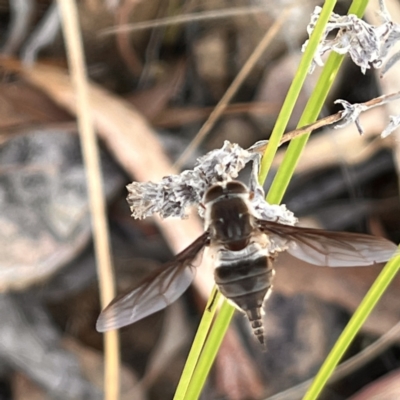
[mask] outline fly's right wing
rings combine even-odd
[[[292,244],[287,250],[293,256],[314,265],[333,267],[341,267],[364,266],[372,265],[386,261],[399,252],[395,244],[386,239],[369,235],[355,233],[326,231],[321,229],[316,229],[285,225],[270,221],[260,220],[256,220],[260,230],[268,235],[282,238]]]
[[[205,232],[182,252],[178,254],[173,262],[166,264],[162,272],[157,272],[148,278],[137,288],[126,294],[116,297],[101,313],[96,324],[96,329],[100,332],[116,329],[131,324],[164,308],[178,299],[190,285],[194,277],[195,271],[192,264],[193,262],[201,252],[209,243],[209,232]]]

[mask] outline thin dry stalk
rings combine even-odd
[[[210,131],[225,110],[228,104],[232,99],[255,65],[276,36],[289,15],[290,8],[287,8],[281,13],[279,17],[264,36],[229,87],[195,137],[174,165],[179,170],[193,151]]]
[[[94,244],[98,270],[101,301],[102,306],[107,305],[115,296],[115,288],[107,226],[106,211],[102,187],[102,180],[100,168],[99,152],[92,120],[89,99],[89,93],[82,44],[78,22],[77,8],[74,0],[58,0],[61,13],[69,64],[77,98],[77,117],[84,160],[87,174],[89,203],[92,217]],[[104,338],[105,360],[105,400],[117,400],[119,396],[119,340],[118,331],[110,331],[105,334]]]
[[[204,20],[227,18],[238,16],[240,16],[262,12],[267,10],[264,6],[248,6],[244,7],[240,7],[194,13],[175,16],[173,17],[162,18],[149,21],[139,22],[132,24],[123,24],[103,30],[99,35],[107,35],[124,32],[130,32],[147,29],[165,27],[173,25],[197,22]]]
[[[280,142],[279,146],[295,138],[308,133],[312,133],[319,128],[326,127],[335,123],[342,121],[345,116],[344,110],[320,119],[315,122],[288,132],[284,134]],[[396,100],[400,99],[400,92],[398,92],[385,95],[383,95],[372,99],[359,105],[366,109],[361,112],[365,112],[373,108],[384,105]],[[263,154],[268,144],[268,140],[264,142],[266,143],[259,146],[254,147],[253,151],[258,153]]]

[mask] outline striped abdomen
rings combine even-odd
[[[261,309],[265,298],[268,295],[272,285],[273,271],[271,259],[260,251],[250,252],[248,248],[244,257],[243,252],[221,251],[219,259],[216,263],[216,267],[214,273],[215,277],[215,281],[223,295],[232,302],[246,314],[251,324],[254,334],[262,345],[264,342],[264,332]]]

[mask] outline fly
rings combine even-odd
[[[207,245],[214,258],[214,279],[221,293],[232,303],[247,316],[254,334],[260,343],[264,345],[264,328],[262,320],[262,308],[271,291],[274,272],[273,263],[279,252],[285,250],[295,257],[314,265],[333,267],[367,266],[386,261],[396,252],[396,245],[386,239],[363,234],[336,232],[287,225],[258,218],[251,202],[253,194],[244,184],[235,180],[216,184],[209,188],[202,199],[205,210],[205,232],[183,251],[176,256],[175,260],[165,265],[162,272],[148,278],[142,285],[126,294],[116,298],[103,310],[98,319],[96,327],[99,332],[120,328],[133,323],[164,308],[179,298],[192,282],[194,275],[193,263]]]

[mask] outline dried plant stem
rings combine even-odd
[[[397,92],[380,96],[370,100],[364,103],[361,104],[365,105],[368,109],[386,104],[392,101],[394,101],[400,99],[400,91]]]
[[[174,165],[179,170],[194,150],[209,132],[225,110],[228,104],[249,74],[254,66],[263,54],[267,48],[276,36],[288,16],[291,8],[286,8],[280,15],[280,16],[266,33],[246,62],[214,109],[195,137]]]
[[[216,19],[229,18],[233,17],[259,13],[267,10],[266,6],[247,6],[245,7],[237,7],[218,10],[199,12],[158,19],[147,21],[139,22],[132,24],[121,24],[117,26],[103,30],[100,34],[101,36],[125,32],[129,32],[154,28],[158,28],[163,27],[180,24],[191,23],[205,20]]]
[[[320,119],[315,122],[301,127],[286,133],[282,137],[279,143],[279,146],[293,139],[306,134],[309,134],[318,129],[323,127],[328,126],[341,121],[345,116],[344,110],[339,111],[339,112]],[[360,103],[359,105],[365,107],[364,112],[376,107],[384,105],[392,101],[399,100],[400,98],[400,92],[396,92],[394,93],[380,96],[372,99],[364,103]],[[251,148],[252,151],[258,153],[263,154],[266,149],[268,145],[268,141],[267,141]]]
[[[113,274],[106,216],[106,210],[103,193],[99,154],[91,113],[88,85],[78,20],[77,8],[74,0],[57,0],[60,8],[69,64],[73,82],[75,86],[77,101],[77,117],[85,166],[87,175],[89,204],[91,212],[95,252],[98,270],[102,306],[107,305],[115,296],[114,279]],[[104,338],[105,358],[105,400],[117,400],[119,396],[119,337],[117,331],[111,331],[106,333]]]
[[[283,136],[280,142],[280,146],[281,145],[297,137],[307,133],[310,133],[322,127],[328,126],[332,124],[341,120],[342,118],[342,112],[338,112],[338,113],[322,118],[313,123],[307,125],[296,129],[285,134]]]

